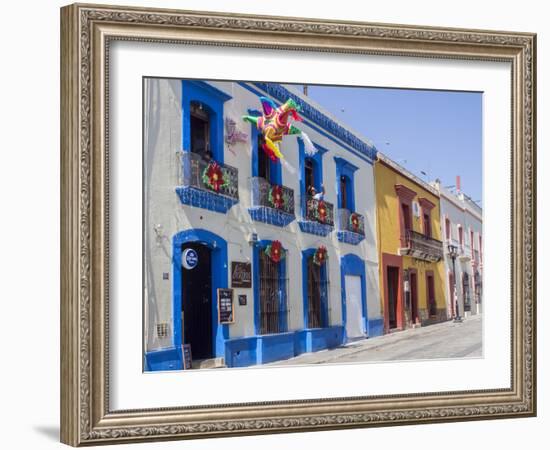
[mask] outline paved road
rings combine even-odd
[[[448,358],[473,358],[482,356],[482,315],[477,315],[466,319],[461,323],[455,323],[451,321],[429,326],[397,332],[374,338],[354,342],[338,348],[307,354],[300,355],[294,358],[269,364],[274,366],[287,365],[351,362],[413,360]]]

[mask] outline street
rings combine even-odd
[[[350,343],[340,347],[313,353],[303,354],[293,358],[268,364],[270,366],[280,366],[287,365],[377,361],[396,361],[447,358],[473,358],[482,356],[482,314],[466,318],[462,323],[447,322],[388,334],[370,339],[366,339]]]

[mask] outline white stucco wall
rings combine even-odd
[[[236,144],[230,149],[225,145],[224,163],[239,169],[239,202],[225,214],[181,204],[174,189],[181,184],[180,154],[182,147],[181,80],[147,79],[145,83],[144,140],[144,177],[145,309],[146,351],[172,346],[172,237],[178,232],[192,228],[204,228],[224,238],[228,244],[228,261],[252,261],[252,247],[248,240],[251,233],[256,233],[260,240],[279,240],[287,251],[286,259],[288,284],[287,301],[289,312],[288,331],[304,328],[303,315],[301,251],[305,249],[326,245],[328,252],[330,325],[342,324],[340,273],[340,256],[355,254],[365,261],[368,319],[381,317],[379,294],[378,263],[375,227],[376,215],[373,166],[343,148],[333,141],[302,123],[297,125],[308,134],[312,141],[328,150],[323,156],[323,180],[326,190],[325,200],[337,205],[336,156],[344,158],[359,168],[355,173],[355,210],[365,217],[366,238],[358,246],[338,242],[335,231],[325,238],[301,232],[297,220],[283,228],[251,220],[248,210],[251,205],[250,188],[252,147],[250,141]],[[258,96],[235,83],[227,82],[211,82],[210,84],[233,97],[224,104],[224,116],[236,120],[238,129],[250,135],[251,126],[240,119],[250,109],[262,110]],[[253,289],[236,289],[234,290],[235,308],[235,323],[228,326],[231,338],[254,335],[254,308]],[[282,167],[282,184],[294,190],[296,220],[300,218],[299,152],[297,138],[293,136],[285,136],[280,147],[288,162],[295,170]],[[169,331],[167,339],[156,338],[156,323],[168,323]],[[246,294],[248,298],[247,306],[237,305],[238,294]],[[170,279],[162,279],[167,272]]]
[[[472,256],[472,244],[474,249],[479,251],[479,237],[482,233],[482,222],[481,209],[473,205],[461,194],[456,194],[435,183],[441,194],[441,224],[445,245],[446,290],[445,290],[448,310],[451,311],[451,301],[455,302],[451,297],[451,289],[449,281],[449,274],[453,272],[452,261],[448,254],[447,247],[449,241],[446,235],[445,224],[447,218],[451,223],[451,241],[453,245],[459,246],[459,237],[458,226],[462,227],[464,238],[463,252],[464,256],[460,255],[456,259],[455,263],[456,285],[460,315],[464,317],[463,291],[462,278],[464,273],[468,273],[470,285],[471,310],[468,314],[475,314],[481,311],[481,305],[476,305],[474,281],[474,271],[476,266],[482,275],[482,266],[475,265]],[[471,242],[471,231],[474,231],[474,243]]]

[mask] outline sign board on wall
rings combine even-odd
[[[245,288],[251,288],[252,284],[251,275],[251,262],[241,262],[233,261],[231,264],[231,283],[232,287]]]
[[[218,313],[219,323],[224,324],[234,323],[233,297],[233,289],[226,289],[220,288],[217,290],[218,298]]]
[[[193,269],[197,266],[198,262],[198,256],[197,251],[191,248],[186,248],[182,253],[182,264],[185,269],[189,270]]]

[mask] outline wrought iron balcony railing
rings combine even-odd
[[[339,227],[339,231],[348,231],[356,233],[365,236],[365,220],[364,216],[356,212],[352,212],[348,209],[341,208],[338,209]]]
[[[219,164],[213,160],[208,161],[204,159],[198,154],[190,152],[183,152],[182,157],[182,170],[183,186],[188,186],[231,198],[238,201],[238,169],[224,164]]]
[[[295,211],[294,198],[294,191],[286,186],[273,184],[269,183],[266,179],[259,177],[253,177],[251,180],[251,197],[252,207],[257,207],[259,206],[272,208],[277,211],[283,212],[290,215],[294,215]]]
[[[407,255],[416,258],[432,262],[440,261],[443,257],[443,242],[412,230],[407,230],[406,235],[406,247],[402,247],[400,250],[400,255]]]
[[[324,200],[317,200],[308,195],[306,200],[305,219],[311,221],[315,221],[325,225],[334,226],[334,205],[331,203]]]

